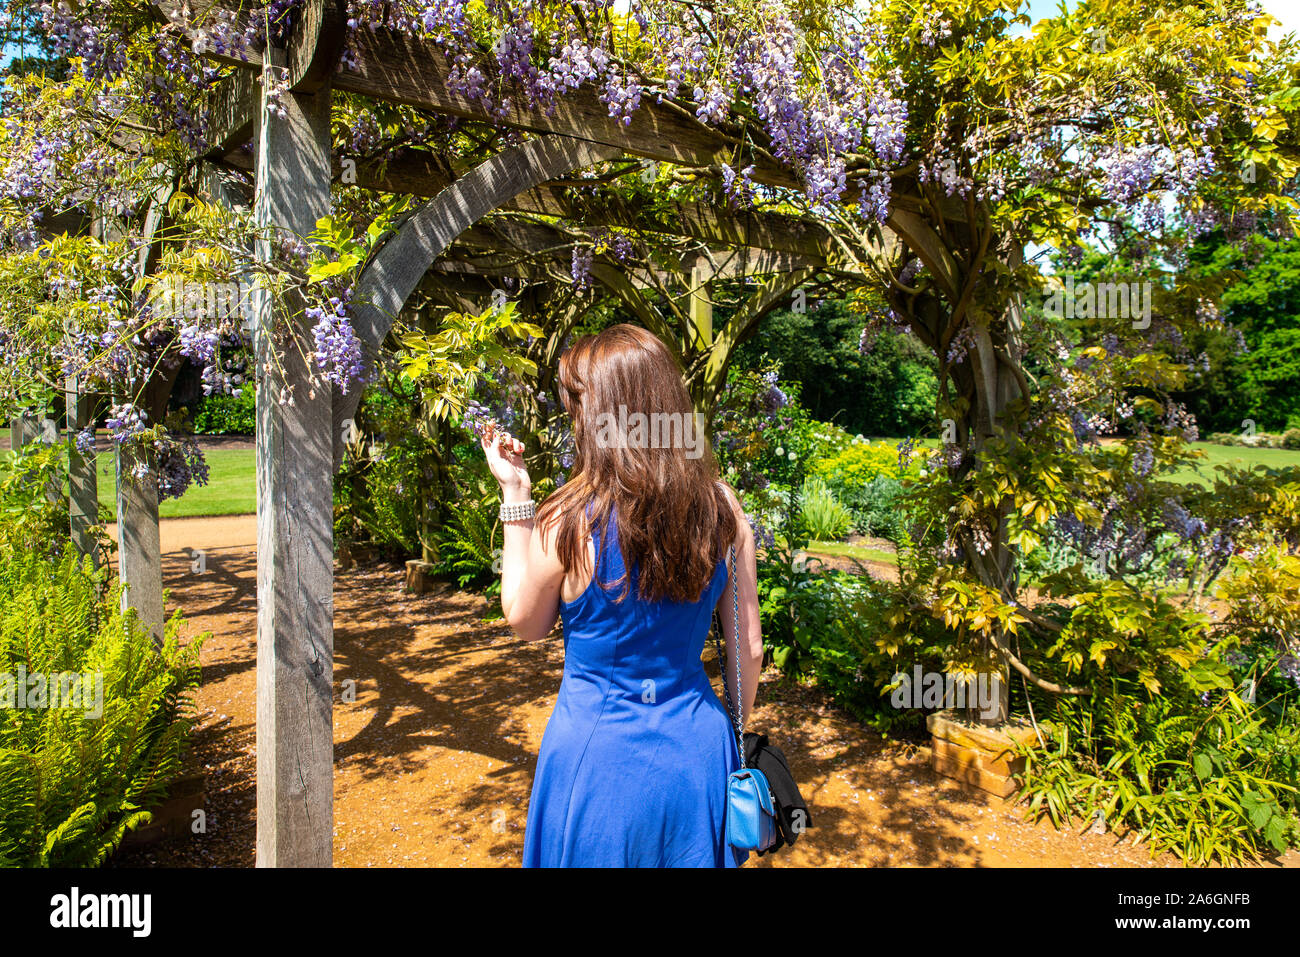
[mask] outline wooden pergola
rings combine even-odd
[[[716,167],[734,152],[735,139],[669,103],[645,102],[625,126],[585,87],[559,99],[552,114],[515,99],[502,117],[448,88],[449,65],[436,45],[387,29],[346,31],[343,2],[315,0],[306,4],[288,46],[223,61],[238,67],[212,91],[213,149],[201,159],[199,177],[207,194],[235,208],[249,201],[232,169],[252,173],[258,261],[272,260],[270,234],[306,236],[330,210],[330,187],[341,167],[331,148],[331,93],[341,91],[524,132],[530,136],[456,177],[436,156],[422,152],[356,165],[358,186],[427,198],[365,265],[354,295],[353,325],[371,356],[378,355],[397,315],[421,283],[453,302],[467,301],[504,275],[527,275],[516,253],[537,257],[558,243],[537,214],[595,226],[619,226],[692,239],[701,252],[680,264],[692,287],[690,314],[701,337],[706,375],[721,376],[730,351],[773,306],[790,302],[790,291],[817,275],[854,275],[829,231],[811,219],[696,204],[682,205],[669,221],[613,197],[598,209],[583,204],[554,182],[591,165],[627,156],[693,168]],[[345,455],[348,422],[356,416],[360,394],[312,394],[311,376],[300,350],[289,348],[272,320],[273,310],[288,317],[289,328],[301,338],[309,334],[302,310],[259,291],[255,304],[257,369],[257,861],[260,866],[325,866],[331,864],[333,809],[333,559],[332,480]],[[142,619],[161,630],[162,583],[156,494],[119,467],[120,574]],[[893,256],[900,243],[912,251],[955,299],[957,266],[907,193],[896,191],[882,252]],[[656,320],[644,294],[663,278],[597,264],[594,278],[649,325]],[[759,277],[751,297],[724,328],[714,330],[705,285],[714,278]],[[754,154],[753,180],[770,186],[798,188],[794,174],[760,150]],[[266,95],[272,70],[285,74],[289,91],[271,111]],[[158,231],[170,191],[163,190],[149,207],[147,237]],[[73,480],[73,508],[93,513],[94,488]],[[177,22],[182,3],[154,2],[160,17]],[[144,243],[140,268],[159,255],[161,239]],[[278,400],[285,388],[295,396],[291,405]],[[340,61],[346,38],[352,55]]]

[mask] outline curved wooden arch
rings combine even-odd
[[[432,198],[387,241],[363,271],[356,293],[353,314],[354,328],[371,357],[381,348],[396,316],[432,264],[463,231],[513,197],[561,175],[622,154],[621,148],[550,134],[510,148],[485,161]],[[362,390],[343,395],[336,388],[333,401],[334,469],[340,468],[346,447],[344,424],[355,416]]]

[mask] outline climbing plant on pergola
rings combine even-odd
[[[208,135],[161,183],[145,213],[139,272],[156,263],[171,196],[194,179],[231,207],[247,201],[222,170],[240,166],[253,174],[254,259],[269,270],[331,210],[330,184],[345,171],[369,188],[429,198],[374,246],[357,276],[349,318],[367,353],[375,357],[413,291],[429,281],[454,289],[455,261],[475,275],[500,276],[505,248],[541,255],[549,246],[546,223],[515,221],[494,211],[528,212],[578,225],[630,225],[685,236],[764,265],[767,286],[726,327],[686,339],[702,359],[688,361],[698,402],[717,389],[731,347],[767,307],[811,276],[871,277],[882,285],[895,316],[936,351],[957,433],[949,474],[980,493],[948,516],[950,536],[978,586],[1012,602],[1016,495],[1008,482],[987,492],[977,468],[1015,437],[1030,389],[1022,369],[1021,300],[1035,277],[1022,252],[1030,237],[1066,245],[1086,233],[1096,212],[1145,203],[1158,186],[1228,190],[1235,173],[1171,151],[1210,137],[1209,105],[1230,116],[1231,131],[1215,140],[1220,159],[1236,152],[1283,176],[1295,173],[1286,151],[1270,151],[1268,131],[1242,129],[1258,97],[1236,70],[1261,51],[1250,17],[1166,10],[1149,22],[1094,0],[1032,40],[1005,36],[1015,0],[970,5],[933,0],[919,17],[906,2],[881,2],[879,21],[855,22],[849,5],[718,4],[674,23],[657,4],[634,4],[636,28],[658,39],[663,96],[652,99],[628,53],[631,26],[617,43],[606,4],[576,22],[541,95],[528,54],[535,33],[491,3],[486,10],[503,21],[493,52],[499,71],[474,59],[472,32],[452,14],[428,10],[423,30],[399,5],[354,3],[355,30],[341,4],[314,1],[293,5],[294,22],[265,23],[265,45],[232,42],[250,29],[247,12],[160,2],[149,7],[167,37],[233,69],[210,88]],[[299,297],[257,292],[259,600],[258,687],[259,861],[269,864],[326,863],[330,857],[332,572],[330,477],[340,462],[360,397],[356,389],[326,394],[299,343],[311,335]],[[628,156],[691,170],[734,197],[785,191],[823,222],[685,204],[670,229],[651,211],[612,204],[595,210],[557,184],[574,172]],[[339,93],[455,118],[489,131],[472,168],[423,149],[343,167],[332,150],[331,105]],[[122,577],[146,619],[161,616],[155,500],[147,482],[123,481],[119,489]],[[1158,43],[1219,36],[1226,29],[1242,49],[1221,54],[1209,44],[1200,70],[1231,92],[1208,105],[1162,61]],[[594,277],[649,325],[662,322],[635,277],[597,267]],[[1177,102],[1162,142],[1122,112],[1153,92]],[[1080,50],[1098,23],[1126,35],[1114,53]],[[986,648],[1038,682],[994,629]],[[705,331],[706,299],[694,294],[684,317],[697,333]],[[689,64],[710,43],[721,53],[712,78]],[[470,248],[477,238],[487,255],[440,258],[455,242]],[[811,53],[791,46],[807,35],[821,45]],[[677,90],[683,75],[699,81],[693,95]],[[1142,167],[1159,145],[1160,170]],[[1287,205],[1256,196],[1255,210]]]
[[[253,175],[254,259],[268,265],[277,255],[277,243],[307,236],[330,211],[330,188],[340,165],[331,150],[331,97],[345,91],[527,132],[451,181],[424,157],[362,170],[361,186],[432,197],[379,242],[357,278],[352,324],[371,357],[381,349],[395,317],[444,251],[494,210],[511,206],[590,223],[595,220],[548,184],[581,169],[627,155],[714,172],[732,145],[728,137],[670,107],[647,106],[626,124],[587,104],[580,89],[555,110],[527,109],[503,116],[450,91],[449,66],[434,47],[390,30],[374,31],[379,46],[353,49],[342,59],[345,31],[340,6],[315,1],[302,6],[299,20],[282,47],[272,43],[225,59],[239,66],[211,95],[213,128],[199,166],[161,188],[146,213],[140,273],[145,275],[165,247],[164,226],[177,191],[196,188],[234,209],[249,201],[223,168],[247,166]],[[330,860],[332,591],[331,476],[342,457],[359,393],[323,394],[303,353],[290,344],[310,336],[298,297],[255,291],[255,347],[258,381],[258,857],[263,864],[320,864]],[[699,400],[717,393],[730,351],[762,315],[839,255],[826,232],[809,221],[695,207],[670,230],[705,242],[704,255],[682,269],[692,285],[684,315],[691,328],[682,341]],[[119,469],[120,567],[132,603],[147,621],[161,618],[156,496],[148,482]],[[714,330],[703,284],[721,277],[768,276],[725,329]],[[659,280],[653,270],[639,278],[597,267],[596,278],[648,323],[667,329],[643,293]],[[508,247],[499,230],[524,230],[523,249],[534,254],[543,225],[499,222],[478,241]],[[800,183],[781,163],[764,159],[752,180],[795,189]],[[157,5],[175,28],[187,33],[186,11],[173,4]],[[742,262],[720,263],[709,247],[739,251]],[[241,163],[243,145],[252,140],[251,162]],[[635,216],[635,210],[615,210],[610,217]]]

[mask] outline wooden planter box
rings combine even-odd
[[[432,589],[435,583],[433,578],[434,568],[432,564],[417,560],[410,560],[405,563],[405,588],[410,592],[418,595],[426,593]]]
[[[931,766],[937,773],[956,780],[967,786],[1001,798],[1010,797],[1017,789],[1016,776],[1024,772],[1025,758],[1016,754],[1015,745],[1038,745],[1038,737],[1029,722],[1017,721],[995,726],[989,726],[968,722],[962,713],[950,709],[930,714],[927,718],[927,727],[931,735]]]

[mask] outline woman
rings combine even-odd
[[[712,690],[699,659],[715,607],[720,615],[729,665],[724,673],[734,702],[736,655],[740,655],[743,716],[752,708],[762,658],[753,534],[733,493],[718,480],[717,462],[699,430],[679,369],[663,343],[639,326],[618,325],[579,340],[561,359],[558,378],[561,401],[573,424],[576,452],[571,478],[532,516],[531,486],[519,441],[489,429],[482,443],[503,495],[502,607],[511,626],[525,641],[546,638],[559,615],[563,623],[565,669],[557,701],[543,738],[527,817],[523,866],[740,866],[749,854],[730,848],[725,832],[727,778],[739,765],[737,743],[726,711]],[[740,629],[737,635],[728,555],[734,553]]]

